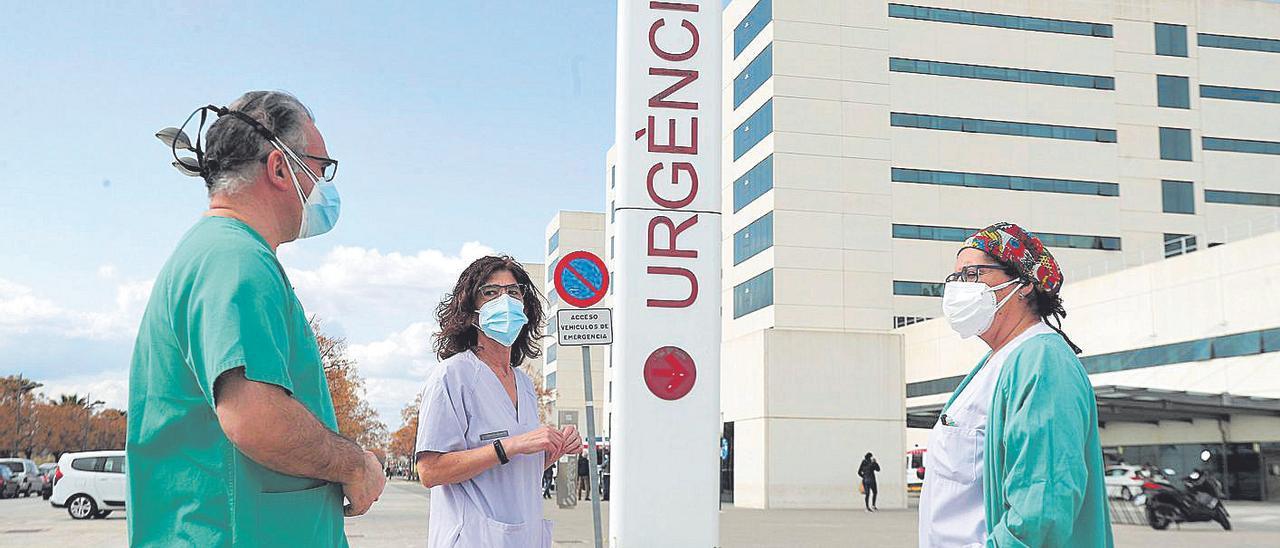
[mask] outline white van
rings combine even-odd
[[[105,518],[115,510],[124,510],[126,494],[126,473],[125,452],[116,450],[75,453],[66,453],[60,458],[50,501],[53,507],[66,508],[71,517],[76,520]]]

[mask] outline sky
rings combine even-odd
[[[138,3],[52,8],[37,3],[8,5],[0,41],[0,293],[0,375],[20,373],[44,383],[46,395],[76,392],[124,409],[127,402],[127,373],[133,342],[152,282],[178,240],[208,205],[202,181],[180,175],[170,164],[170,152],[153,135],[161,127],[178,126],[198,106],[228,104],[245,91],[266,89],[291,91],[313,110],[331,156],[341,161],[336,184],[342,196],[342,217],[332,233],[282,246],[278,254],[308,313],[320,315],[326,332],[346,338],[367,382],[368,398],[392,429],[399,425],[399,409],[415,396],[434,358],[429,350],[433,307],[466,264],[484,254],[503,251],[527,262],[542,262],[545,227],[558,210],[604,210],[604,158],[613,136],[615,3],[494,1],[464,2],[465,9],[444,9],[437,3],[405,3],[373,10],[336,3],[222,2]]]

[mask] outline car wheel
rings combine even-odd
[[[67,501],[67,509],[68,513],[73,519],[80,520],[88,519],[95,515],[98,511],[96,503],[91,497],[83,494],[77,494]]]
[[[1124,486],[1121,491],[1121,498],[1126,501],[1130,501],[1134,498],[1131,490],[1128,486]]]

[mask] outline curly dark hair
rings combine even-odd
[[[1044,320],[1046,324],[1059,333],[1077,355],[1083,351],[1069,338],[1061,328],[1062,320],[1067,315],[1061,296],[1056,292],[1046,292],[1032,280],[1025,276],[1014,266],[986,252],[987,256],[994,260],[1003,267],[1002,271],[1009,276],[1032,287],[1032,292],[1028,299],[1028,304],[1032,311]],[[1056,327],[1051,320],[1057,321]]]
[[[433,336],[433,347],[439,359],[443,360],[475,347],[478,343],[477,310],[477,293],[492,275],[501,271],[508,271],[525,288],[524,311],[528,319],[528,324],[511,346],[511,367],[517,367],[526,359],[542,356],[540,341],[543,337],[544,300],[536,285],[522,265],[508,255],[482,257],[470,264],[462,273],[452,292],[444,297],[436,310],[439,331]]]

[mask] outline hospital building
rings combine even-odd
[[[1065,330],[1079,346],[1097,396],[1103,445],[1109,461],[1214,470],[1235,499],[1280,500],[1280,4],[1256,0],[937,0],[901,3],[865,0],[732,0],[723,11],[722,169],[723,223],[721,406],[729,456],[721,465],[726,500],[751,508],[859,508],[856,470],[863,453],[875,452],[884,468],[879,481],[881,507],[905,506],[914,471],[906,452],[922,447],[927,472],[927,437],[943,402],[987,350],[981,340],[961,340],[940,317],[942,285],[966,236],[996,221],[1012,221],[1039,235],[1064,269]],[[548,227],[547,273],[570,237],[610,258],[613,151],[603,164],[604,214],[560,212]],[[602,350],[597,391],[606,437],[609,411],[607,351]],[[572,366],[549,349],[546,368],[563,389]],[[558,396],[581,406],[581,385]]]

